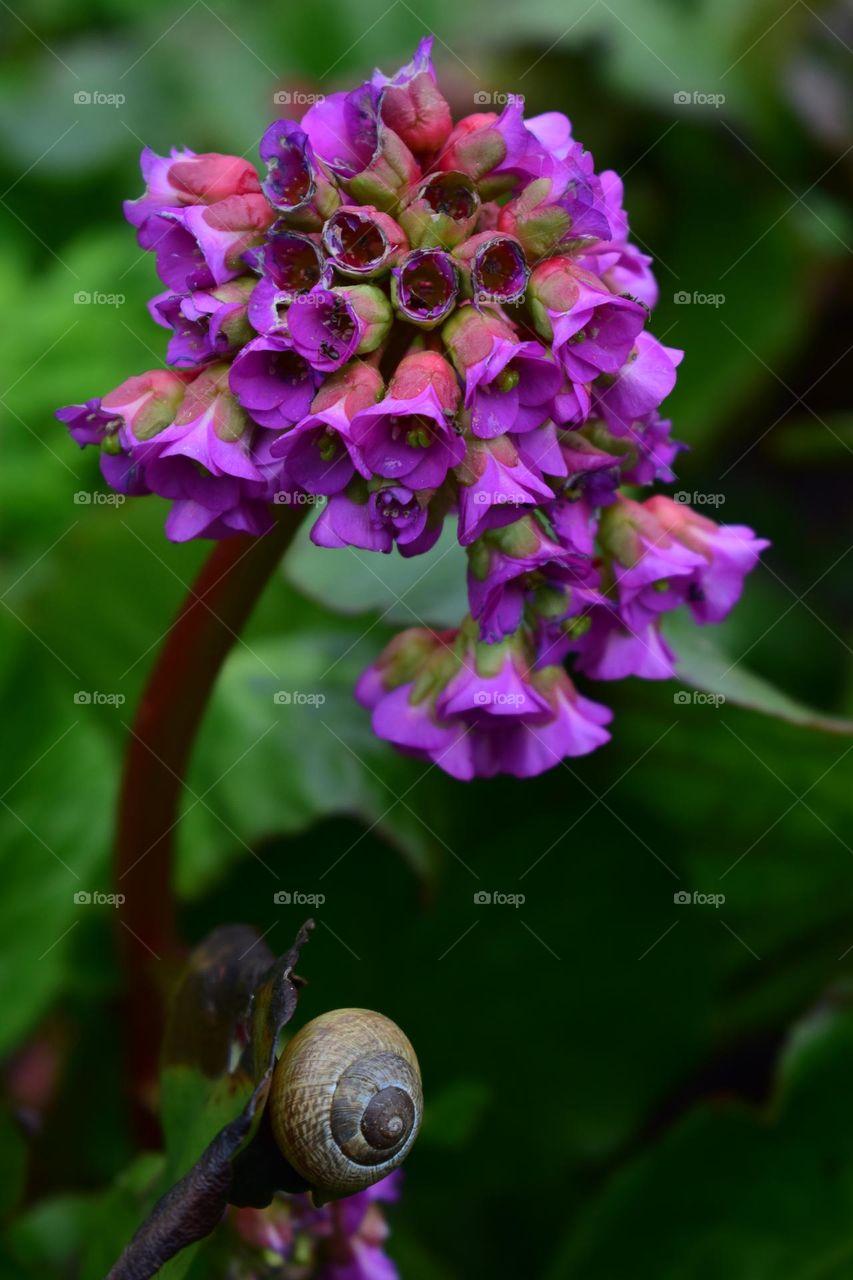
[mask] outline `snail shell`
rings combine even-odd
[[[284,1048],[276,1067],[269,1104],[273,1135],[285,1158],[310,1185],[320,1203],[358,1192],[379,1180],[403,1162],[415,1140],[421,1122],[423,1101],[418,1061],[410,1042],[396,1024],[377,1012],[360,1009],[342,1009],[323,1014],[305,1025]]]

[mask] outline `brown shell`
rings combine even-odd
[[[269,1104],[273,1133],[284,1156],[324,1201],[350,1195],[383,1178],[405,1159],[416,1137],[422,1119],[422,1088],[417,1058],[409,1041],[396,1024],[379,1013],[361,1009],[340,1009],[321,1015],[304,1026],[284,1049],[276,1067]]]

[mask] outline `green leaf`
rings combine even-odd
[[[87,708],[74,706],[71,688],[56,679],[39,659],[15,671],[15,683],[5,690],[7,715],[23,716],[15,741],[9,734],[0,754],[7,783],[0,808],[0,874],[4,888],[0,900],[0,931],[4,939],[4,963],[0,969],[0,1005],[3,1009],[0,1049],[6,1049],[25,1033],[59,990],[70,982],[76,929],[101,922],[109,907],[75,902],[75,893],[109,890],[103,874],[114,805],[115,777],[105,736]]]
[[[629,1274],[637,1280],[785,1280],[823,1280],[849,1275],[853,1259],[853,1165],[848,1137],[853,1123],[853,1098],[849,1086],[849,1066],[853,1049],[853,1014],[846,1008],[818,1012],[796,1028],[784,1054],[773,1101],[759,1112],[737,1102],[704,1104],[685,1116],[646,1154],[632,1161],[585,1210],[547,1274],[549,1280],[590,1280]]]
[[[454,521],[446,521],[442,536],[429,552],[413,560],[402,557],[395,551],[387,555],[351,548],[336,550],[316,547],[310,541],[310,521],[303,525],[285,561],[284,570],[288,581],[307,597],[338,613],[354,615],[377,611],[386,623],[405,626],[457,626],[468,611],[465,555],[456,538]]]
[[[385,638],[382,633],[354,628],[298,631],[276,639],[252,640],[250,648],[238,647],[229,655],[203,727],[189,778],[189,798],[182,823],[178,882],[182,894],[195,894],[223,870],[230,858],[244,856],[260,841],[275,835],[299,833],[319,819],[347,813],[388,839],[420,875],[432,875],[436,859],[435,810],[425,802],[425,795],[435,796],[442,783],[432,773],[415,806],[406,801],[405,792],[424,772],[424,766],[398,756],[372,734],[369,713],[356,702],[353,689],[360,672],[375,658]],[[288,887],[260,855],[269,876],[270,906],[274,890]]]
[[[684,610],[666,619],[664,631],[677,656],[677,674],[685,684],[728,702],[784,720],[792,724],[836,734],[853,734],[853,721],[823,713],[797,701],[759,676],[733,662],[724,654],[710,628],[696,626]]]

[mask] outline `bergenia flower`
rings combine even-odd
[[[141,198],[124,202],[125,217],[135,228],[141,229],[149,217],[166,209],[178,209],[194,205],[211,205],[229,197],[255,194],[261,190],[257,173],[251,162],[241,157],[211,153],[199,155],[189,150],[178,151],[173,149],[169,157],[160,157],[146,147],[142,152],[140,163],[147,190]]]
[[[387,214],[372,208],[360,208],[356,206],[342,206],[328,220],[323,228],[322,243],[331,265],[343,275],[358,278],[367,278],[383,274],[408,248],[406,234],[400,225]]]
[[[412,61],[389,78],[380,71],[375,71],[371,81],[372,86],[379,91],[379,111],[382,119],[416,155],[440,151],[452,129],[452,119],[449,107],[439,88],[431,57],[433,37],[426,37],[419,43]]]
[[[374,731],[406,753],[429,761],[460,780],[511,772],[519,777],[535,776],[567,758],[587,754],[610,738],[604,726],[613,716],[607,708],[580,695],[561,666],[534,668],[522,634],[517,634],[497,645],[482,645],[469,619],[458,632],[433,633],[417,629],[400,635],[361,680],[356,691],[360,701],[371,709]]]
[[[471,411],[471,428],[475,436],[490,438],[506,432],[523,433],[538,427],[551,416],[551,406],[562,382],[560,370],[546,349],[536,342],[512,343],[495,336],[488,356],[465,369],[465,404]]]
[[[259,145],[259,154],[268,169],[260,187],[274,209],[288,216],[292,227],[309,230],[318,230],[340,202],[340,195],[328,179],[314,154],[307,134],[299,123],[286,120],[277,120],[267,129]]]
[[[647,314],[643,306],[627,298],[615,295],[596,277],[575,267],[569,258],[559,257],[544,261],[533,271],[530,284],[531,307],[538,332],[552,344],[554,354],[572,383],[589,384],[602,374],[615,375],[625,364],[639,335],[645,326]]]
[[[383,1249],[389,1233],[382,1206],[395,1203],[400,1194],[401,1170],[396,1171],[363,1191],[317,1208],[307,1194],[275,1196],[271,1204],[263,1209],[230,1207],[226,1218],[234,1256],[230,1261],[229,1272],[237,1280],[244,1280],[272,1272],[283,1280],[399,1280],[399,1272]]]
[[[258,333],[268,333],[282,330],[285,326],[287,306],[298,296],[317,288],[328,288],[333,282],[332,268],[313,239],[303,233],[273,228],[261,246],[244,254],[245,261],[261,274],[249,299],[248,319]]]
[[[362,336],[362,329],[356,312],[348,298],[341,293],[325,289],[316,289],[294,298],[287,314],[287,328],[293,348],[320,373],[329,373],[343,366],[357,352]]]
[[[318,495],[333,495],[344,489],[353,477],[355,469],[349,424],[353,416],[361,409],[375,403],[383,394],[383,383],[378,370],[362,361],[355,361],[325,381],[311,405],[311,412],[294,427],[277,438],[269,450],[273,459],[285,459],[287,477],[306,492]]]
[[[333,495],[312,529],[312,540],[317,546],[332,547],[353,546],[367,550],[390,553],[395,545],[404,556],[410,557],[427,551],[437,540],[441,531],[441,521],[430,520],[429,503],[431,492],[421,494],[403,485],[390,484],[369,489],[363,482],[348,487],[347,492]]]
[[[307,414],[322,379],[320,373],[295,349],[291,340],[284,336],[267,335],[255,338],[245,345],[232,363],[229,376],[229,388],[254,422],[264,427],[281,430],[294,425]]]
[[[173,332],[167,348],[167,363],[179,368],[194,368],[214,359],[221,359],[239,350],[253,335],[249,319],[249,301],[255,287],[254,279],[243,277],[210,290],[201,290],[186,294],[166,293],[156,296],[148,305],[153,319]]]
[[[414,248],[438,247],[446,249],[467,241],[475,228],[481,211],[481,202],[475,181],[467,175],[451,171],[431,174],[420,184],[407,202],[400,216],[400,222]]]
[[[683,603],[688,603],[697,623],[721,622],[740,597],[744,577],[756,565],[759,553],[769,544],[746,526],[722,526],[663,495],[656,495],[642,504],[623,497],[603,514],[601,537],[603,547],[611,556],[621,616],[632,626],[640,627]]]
[[[393,290],[392,295],[397,312],[405,321],[426,328],[432,328],[441,323],[454,309],[459,290],[459,271],[449,254],[439,248],[423,248],[410,252],[393,271]]]
[[[153,253],[164,288],[149,303],[153,320],[165,329],[166,367],[137,374],[101,398],[83,398],[57,412],[76,444],[98,450],[104,481],[127,497],[157,494],[171,503],[165,531],[172,540],[265,535],[287,504],[311,517],[314,545],[414,557],[431,549],[447,521],[466,557],[469,616],[447,634],[418,629],[393,642],[358,687],[380,737],[460,779],[506,772],[527,776],[606,742],[609,713],[585,693],[589,681],[672,678],[678,658],[667,643],[667,613],[685,606],[698,624],[717,623],[731,610],[766,543],[744,524],[721,525],[649,488],[675,482],[680,450],[665,409],[683,354],[654,336],[651,312],[659,296],[650,258],[632,242],[621,176],[598,168],[560,111],[525,118],[522,99],[453,121],[432,62],[432,38],[426,38],[405,66],[314,102],[301,121],[275,120],[260,139],[260,171],[244,157],[180,150],[141,154],[145,193],[124,206],[142,248]],[[327,1277],[385,1279],[388,1262],[359,1228]]]
[[[439,488],[450,469],[460,463],[465,455],[465,444],[455,427],[453,418],[458,402],[458,389],[450,366],[437,354],[425,352],[405,357],[392,381],[385,399],[356,413],[350,424],[350,436],[359,457],[359,469],[366,478],[377,476],[404,483],[410,489]]]

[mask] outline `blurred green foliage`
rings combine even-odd
[[[0,668],[4,697],[0,1007],[9,1106],[22,1107],[43,1048],[52,1067],[41,1126],[24,1141],[8,1114],[2,1115],[3,1276],[99,1276],[128,1237],[161,1170],[157,1156],[134,1157],[121,1069],[114,918],[108,908],[75,906],[74,891],[108,890],[110,832],[127,723],[162,637],[205,550],[166,544],[159,503],[75,504],[74,493],[100,489],[96,462],[68,441],[51,412],[161,362],[165,344],[144,310],[157,282],[121,220],[120,201],[139,192],[139,147],[253,152],[280,89],[320,91],[403,60],[425,28],[437,32],[437,60],[457,113],[473,110],[476,90],[524,92],[529,110],[564,109],[601,167],[623,172],[635,236],[655,256],[662,294],[654,332],[687,352],[670,409],[682,440],[681,487],[723,497],[717,518],[752,524],[774,544],[721,638],[721,648],[798,701],[837,715],[852,714],[849,528],[852,100],[849,7],[768,0],[532,0],[527,4],[327,0],[303,7],[200,0],[181,10],[160,0],[36,0],[0,8],[4,74],[0,91],[0,313],[3,317]],[[278,887],[324,893],[299,1018],[342,1004],[377,1006],[403,1024],[422,1057],[429,1112],[389,1243],[406,1280],[497,1276],[786,1280],[849,1275],[853,1233],[848,1072],[853,1051],[846,987],[853,966],[850,742],[736,707],[673,703],[674,688],[631,683],[603,691],[617,713],[609,748],[533,782],[455,784],[385,751],[351,697],[352,681],[396,626],[455,619],[459,582],[438,563],[416,587],[396,563],[368,569],[300,542],[227,665],[191,763],[177,881],[189,940],[229,918],[256,923],[279,949],[292,937],[299,909],[272,903]],[[324,707],[269,707],[277,682],[325,692]],[[521,909],[474,906],[481,889],[527,895]],[[78,91],[125,94],[120,108],[74,103]],[[725,893],[722,906],[674,904],[674,892]],[[117,307],[75,304],[77,292],[123,294]],[[75,703],[78,690],[122,695],[121,706]],[[211,1275],[216,1245],[194,1260],[192,1278]],[[716,108],[693,95],[726,95]]]

